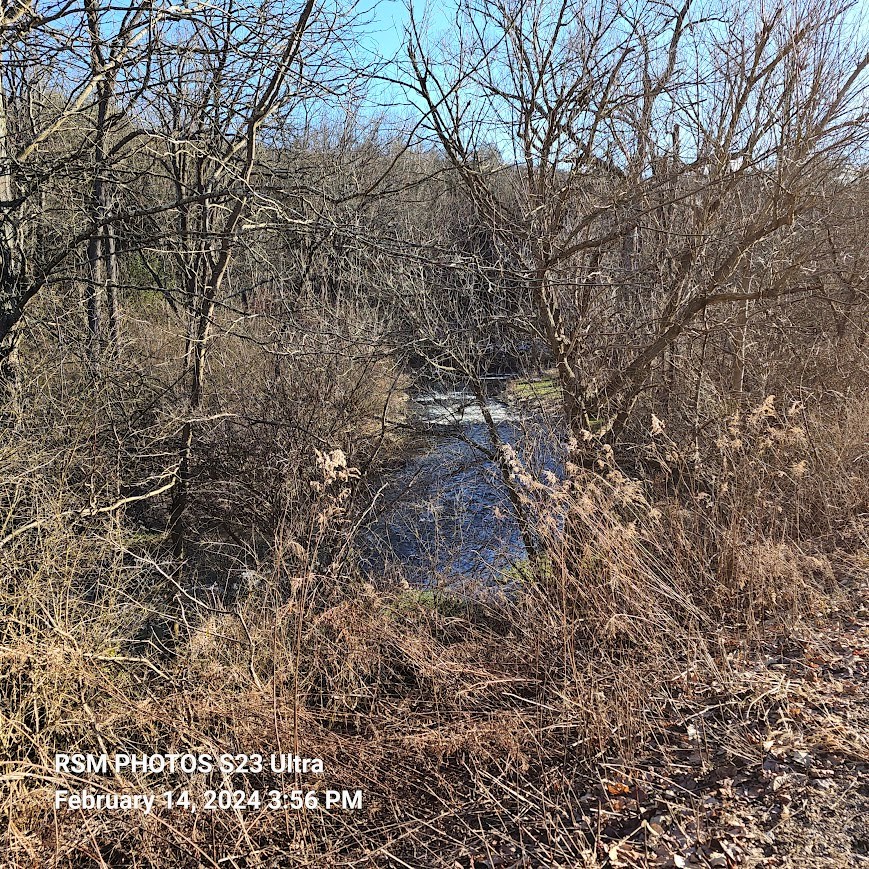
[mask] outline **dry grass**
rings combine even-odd
[[[828,553],[809,550],[792,525],[808,499],[828,496],[805,488],[811,474],[780,476],[779,469],[803,461],[808,441],[788,416],[774,422],[769,403],[744,422],[731,420],[718,443],[725,474],[716,495],[678,492],[624,476],[604,450],[596,474],[572,467],[564,478],[533,479],[516,461],[517,480],[534,512],[547,557],[517,590],[445,607],[355,579],[347,561],[327,557],[346,533],[354,471],[339,452],[322,453],[310,472],[315,496],[305,534],[285,532],[253,571],[233,573],[241,587],[223,597],[208,587],[207,577],[176,569],[131,535],[118,515],[86,520],[71,512],[63,477],[41,485],[20,453],[5,455],[7,478],[21,482],[6,505],[9,528],[18,514],[39,512],[42,522],[4,547],[2,666],[3,811],[7,866],[441,866],[477,848],[533,846],[538,865],[599,866],[598,829],[570,808],[613,758],[630,759],[675,699],[731,678],[725,647],[830,603],[835,584]],[[153,793],[184,786],[199,798],[205,788],[244,782],[157,774],[85,780],[53,773],[53,752],[182,751],[287,752],[326,759],[326,775],[294,782],[307,788],[363,788],[364,809],[342,813],[256,812],[56,813],[49,807],[56,786]],[[679,468],[680,452],[658,432],[659,467]],[[826,441],[824,461],[854,462],[851,443]],[[293,779],[270,774],[246,779],[247,787],[288,788]],[[862,493],[855,473],[846,489],[851,524]]]
[[[4,867],[409,866],[480,866],[598,866],[611,860],[606,818],[588,802],[624,798],[624,771],[676,708],[690,717],[703,696],[740,695],[745,651],[837,604],[840,574],[866,568],[867,406],[856,398],[822,420],[802,407],[771,399],[722,421],[701,446],[653,419],[629,475],[607,448],[573,444],[596,461],[535,476],[511,453],[516,489],[543,545],[539,559],[501,592],[415,594],[389,582],[371,584],[356,568],[352,532],[359,510],[356,468],[375,458],[385,439],[384,409],[396,410],[390,359],[365,342],[375,325],[364,323],[291,362],[223,337],[210,356],[214,419],[201,427],[192,526],[199,535],[196,557],[179,564],[168,557],[156,522],[166,511],[166,493],[103,512],[102,507],[158,489],[174,459],[181,395],[170,377],[178,344],[133,334],[142,364],[118,370],[113,382],[97,383],[80,367],[46,353],[24,397],[24,410],[0,451],[0,615],[0,810]],[[184,787],[198,800],[207,787],[364,789],[364,807],[355,812],[54,812],[53,790],[84,787],[149,795]],[[324,776],[119,775],[107,778],[54,773],[54,752],[184,752],[290,753],[325,759]]]

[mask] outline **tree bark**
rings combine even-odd
[[[15,393],[17,384],[17,344],[24,310],[23,287],[23,256],[22,235],[14,204],[15,184],[13,173],[13,162],[8,136],[6,95],[0,79],[0,385],[8,398]]]
[[[119,271],[114,227],[110,224],[105,227],[103,242],[106,273],[106,295],[108,318],[108,334],[109,350],[114,358],[118,358],[120,354],[120,310],[119,287]]]

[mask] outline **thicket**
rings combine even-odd
[[[6,865],[122,866],[447,865],[456,846],[475,837],[470,818],[533,832],[565,866],[596,859],[568,821],[575,788],[600,761],[631,755],[673,702],[701,685],[721,686],[755,641],[811,617],[839,598],[842,573],[866,567],[867,439],[866,56],[842,27],[854,10],[846,4],[807,3],[727,10],[719,27],[687,2],[680,12],[569,4],[460,6],[453,52],[409,24],[407,59],[387,74],[409,117],[372,116],[378,77],[361,69],[360,21],[349,11],[313,3],[107,7],[91,1],[3,7],[0,113],[0,729]],[[406,396],[433,377],[467,386],[477,397],[489,436],[478,450],[492,462],[527,551],[500,584],[433,576],[426,590],[370,568],[363,535],[382,509],[383,479],[414,448]],[[73,816],[51,810],[53,788],[86,783],[53,773],[54,752],[179,751],[291,752],[326,759],[329,786],[365,789],[364,811],[326,816],[291,812]],[[488,413],[486,376],[549,377],[547,389],[526,396],[523,434],[510,440]],[[88,784],[137,793],[206,788],[206,780],[133,775]],[[287,787],[287,780],[264,777],[259,787]]]

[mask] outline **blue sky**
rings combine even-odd
[[[372,44],[380,53],[389,56],[395,53],[400,47],[404,27],[408,19],[407,10],[404,0],[381,0],[373,8],[371,13],[372,21],[369,33]]]
[[[376,57],[387,58],[398,56],[399,61],[404,59],[403,43],[404,31],[409,19],[407,2],[412,2],[418,23],[425,23],[426,41],[430,44],[441,36],[448,34],[454,25],[454,17],[458,0],[367,0],[366,4],[356,9],[371,21],[364,29],[363,45]],[[860,37],[869,38],[869,0],[855,0],[843,23],[846,30],[852,27]],[[396,87],[384,86],[379,92],[377,101],[385,108],[392,101],[406,103],[407,95],[403,100]],[[786,9],[795,5],[804,6],[803,0],[756,0],[750,5],[756,9],[775,6],[782,1]],[[692,18],[708,8],[706,0],[695,0]],[[506,131],[501,130],[501,136],[494,136],[499,141]],[[400,108],[397,114],[406,114]]]

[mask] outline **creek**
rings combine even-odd
[[[382,481],[379,516],[369,527],[366,535],[370,569],[391,574],[398,570],[410,583],[426,585],[458,578],[492,580],[525,556],[517,526],[496,465],[484,455],[492,449],[483,413],[472,392],[461,385],[429,384],[411,397],[406,416],[412,430],[411,448],[403,463]],[[531,420],[528,411],[505,400],[506,377],[484,380],[487,408],[502,440],[518,448],[525,442]]]

